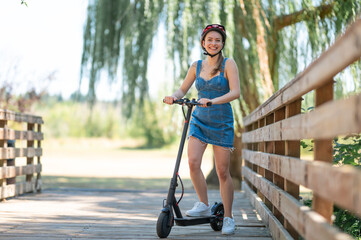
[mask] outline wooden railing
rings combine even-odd
[[[42,166],[40,160],[42,153],[41,142],[43,139],[43,133],[41,132],[41,128],[43,121],[41,117],[23,114],[0,109],[0,200],[30,192],[41,191],[41,172]]]
[[[333,150],[332,141],[334,137],[361,133],[361,94],[337,101],[333,100],[333,90],[334,76],[351,64],[361,59],[361,18],[348,28],[344,35],[338,38],[334,44],[300,74],[244,119],[245,131],[242,137],[244,145],[243,153],[244,165],[242,172],[244,176],[243,188],[260,215],[269,228],[274,239],[298,239],[298,235],[306,239],[324,240],[341,239],[353,239],[332,225],[333,204],[352,213],[361,218],[361,170],[348,166],[337,167],[332,165],[333,157]],[[300,159],[300,142],[304,139],[314,139],[313,161]],[[315,91],[315,109],[307,113],[301,113],[302,97],[311,91]],[[312,209],[303,205],[299,198],[301,186],[312,190]]]

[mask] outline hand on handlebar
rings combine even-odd
[[[176,102],[177,98],[172,96],[166,96],[163,100],[163,102],[167,104],[172,105],[174,102],[175,100]]]
[[[212,105],[212,101],[210,99],[204,98],[202,98],[198,100],[198,103],[202,104],[198,106],[202,107],[207,107]]]
[[[163,99],[163,103],[170,104],[168,105],[177,104],[181,105],[194,106],[207,107],[212,106],[212,102],[210,99],[206,99],[204,98],[197,101],[194,99],[190,100],[187,98],[178,99],[175,97],[171,96],[167,96]]]

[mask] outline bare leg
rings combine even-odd
[[[207,146],[208,145],[203,143],[197,139],[193,137],[189,137],[188,148],[188,161],[190,170],[190,174],[193,185],[200,201],[208,205],[207,185],[206,182],[204,175],[201,169],[201,164],[203,155]]]
[[[213,149],[215,157],[215,162],[217,173],[219,179],[220,185],[220,192],[224,207],[224,217],[231,217],[232,219],[232,208],[234,193],[234,189],[232,180],[229,169],[230,163],[230,151],[225,149],[224,147],[216,146],[214,144]]]

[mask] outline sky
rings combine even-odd
[[[0,0],[0,85],[5,82],[10,82],[16,87],[16,91],[23,92],[35,86],[40,90],[46,88],[50,94],[60,94],[67,99],[71,94],[79,88],[79,82],[83,37],[83,30],[86,17],[87,0],[27,0],[27,6],[21,4],[21,0]],[[160,27],[158,33],[153,42],[153,50],[150,57],[148,75],[150,92],[152,96],[156,95],[161,85],[166,81],[165,38],[165,27]],[[105,78],[96,86],[98,98],[102,100],[112,100],[120,98],[121,79],[116,83],[110,86]],[[87,90],[86,82],[81,88],[84,94]],[[49,76],[53,76],[52,81],[48,81]]]

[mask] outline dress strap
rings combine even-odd
[[[222,76],[224,76],[225,66],[226,60],[229,58],[225,58],[223,61],[222,66],[222,71],[220,72],[220,76],[224,77]]]
[[[198,60],[197,65],[196,77],[199,77],[200,70],[202,65],[202,60]]]

